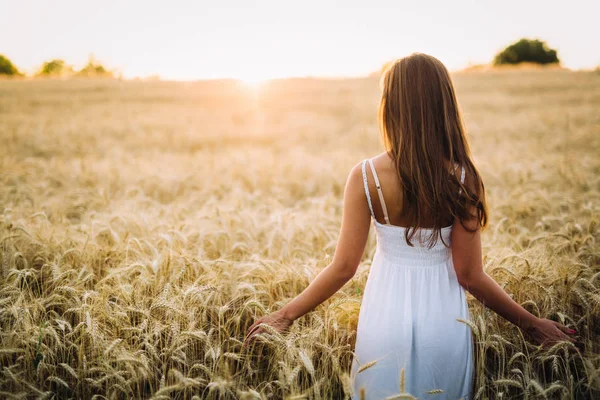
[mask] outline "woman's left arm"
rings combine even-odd
[[[344,192],[342,224],[340,234],[332,262],[320,272],[304,291],[282,308],[266,316],[259,319],[249,327],[245,341],[245,345],[257,334],[264,331],[259,325],[265,323],[280,331],[284,331],[297,319],[315,308],[334,294],[354,276],[364,251],[370,227],[370,214],[364,190],[361,166],[360,162],[351,170],[347,179]]]

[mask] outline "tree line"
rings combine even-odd
[[[90,56],[86,65],[80,69],[76,69],[61,59],[53,59],[43,63],[34,74],[34,76],[45,77],[112,77],[116,74],[107,68],[95,59],[93,55]],[[0,75],[19,76],[26,76],[12,62],[12,61],[0,53]]]
[[[497,66],[502,65],[512,65],[525,62],[529,63],[546,64],[557,64],[560,62],[556,50],[552,49],[543,41],[536,39],[531,39],[523,38],[511,44],[497,54],[493,59],[492,64]],[[57,76],[61,77],[80,76],[114,76],[114,73],[105,68],[102,64],[95,60],[91,55],[87,64],[78,71],[61,59],[54,59],[43,63],[34,76]],[[8,58],[0,54],[0,75],[24,76]]]

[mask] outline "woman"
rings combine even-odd
[[[268,324],[280,331],[286,330],[293,321],[313,309],[331,296],[353,277],[362,257],[372,219],[377,235],[377,246],[364,292],[358,323],[355,354],[352,366],[355,394],[370,399],[378,399],[404,392],[420,398],[470,399],[472,392],[473,353],[471,330],[462,320],[469,320],[465,289],[486,306],[531,335],[537,343],[547,346],[562,340],[571,340],[574,331],[556,322],[534,316],[509,297],[495,281],[483,271],[480,234],[487,223],[487,211],[483,181],[472,161],[461,115],[450,76],[444,65],[433,56],[417,53],[396,61],[382,76],[383,91],[379,108],[379,124],[387,152],[357,164],[350,172],[345,188],[342,228],[333,260],[302,293],[278,311],[259,319],[249,328],[246,343],[263,330],[260,324]],[[443,390],[441,395],[430,391]]]

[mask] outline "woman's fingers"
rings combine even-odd
[[[556,325],[557,330],[556,331],[559,340],[564,340],[572,342],[575,342],[575,338],[570,334],[570,331],[568,328],[564,327],[569,333],[569,334],[565,333],[565,332],[560,326]]]
[[[555,321],[547,319],[543,319],[541,322],[533,332],[536,341],[542,348],[547,349],[561,342],[567,341],[573,344],[573,347],[569,345],[569,351],[576,351],[575,347],[579,348],[582,347],[573,335],[577,332]]]
[[[262,321],[262,318],[260,318],[254,322],[248,329],[245,336],[244,343],[245,344],[251,336],[253,332],[259,325]]]
[[[555,321],[553,321],[554,325],[559,329],[566,334],[567,334],[571,335],[576,333],[576,331],[565,326]]]
[[[555,334],[551,336],[546,338],[541,344],[542,348],[546,349],[550,348],[558,343],[565,341],[567,341],[574,344],[576,343],[576,339],[567,335],[560,330],[561,329],[556,329]]]
[[[244,342],[244,346],[245,346],[255,340],[255,336],[265,331],[263,329],[262,327],[258,327],[257,329],[250,333],[247,337]]]
[[[258,319],[248,328],[247,333],[247,335],[254,330],[257,326],[263,322],[264,318],[265,317],[262,317]]]
[[[258,322],[254,322],[247,330],[246,335],[247,335],[257,326]]]
[[[248,329],[246,336],[246,338],[249,338],[255,330],[259,327],[259,323],[258,322],[254,324]]]
[[[285,331],[291,324],[291,321],[276,314],[270,314],[270,315],[261,317],[257,320],[249,327],[245,336],[244,342],[244,346],[251,342],[258,333],[268,332],[260,325],[263,324],[268,325],[276,330],[276,331],[281,332]]]
[[[252,329],[247,332],[247,333],[244,340],[244,344],[242,345],[246,346],[250,343],[252,336],[253,338],[254,333],[254,329]]]

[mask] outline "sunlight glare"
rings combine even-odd
[[[238,80],[245,86],[250,89],[260,89],[264,84],[270,80],[275,79],[281,75],[276,70],[265,68],[262,62],[260,65],[253,66],[251,65],[246,65],[243,71],[235,71],[238,72],[233,74],[237,76]]]
[[[256,89],[261,88],[262,84],[267,80],[263,78],[254,77],[252,78],[243,78],[239,80],[243,83],[243,84],[249,88]]]

